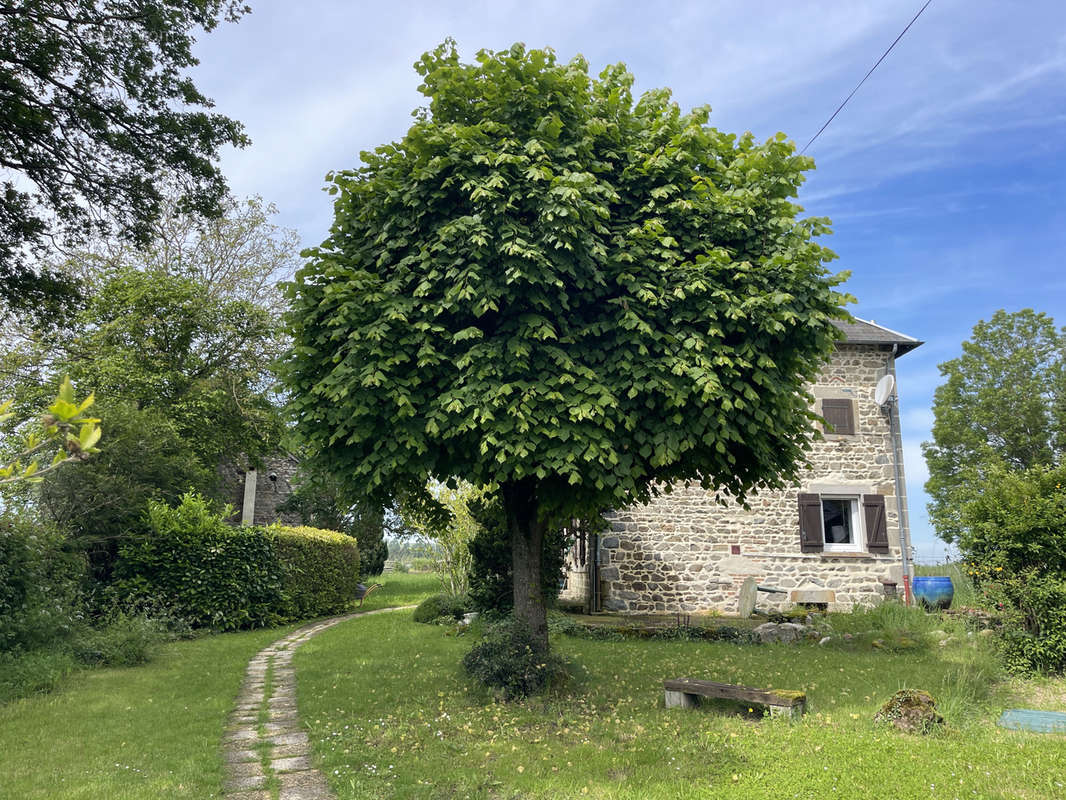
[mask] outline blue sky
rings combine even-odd
[[[825,242],[840,256],[833,266],[853,272],[847,289],[859,299],[851,312],[927,342],[898,363],[912,529],[920,561],[943,558],[944,546],[929,529],[921,487],[927,475],[918,445],[930,437],[932,394],[941,379],[936,365],[955,356],[974,323],[1000,309],[1037,308],[1066,324],[1066,70],[1066,4],[1059,0],[936,0],[809,151],[818,164],[798,198],[808,214],[831,217],[835,233]],[[252,0],[253,14],[200,39],[196,80],[221,111],[244,122],[254,144],[225,154],[222,165],[238,195],[259,194],[279,206],[279,223],[298,230],[307,246],[324,239],[332,207],[322,189],[327,171],[355,166],[360,151],[402,137],[421,98],[412,64],[421,53],[452,35],[467,58],[483,47],[498,49],[520,40],[531,47],[551,46],[564,60],[581,52],[595,70],[622,60],[636,76],[638,89],[669,86],[683,108],[710,103],[713,125],[731,132],[751,131],[763,139],[781,130],[803,146],[919,9],[920,0],[864,0],[860,2],[590,2],[348,2]]]

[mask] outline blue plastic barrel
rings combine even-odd
[[[953,599],[954,589],[951,578],[946,576],[918,576],[913,579],[912,589],[915,597],[922,606],[928,609],[938,609],[943,610],[949,608]]]

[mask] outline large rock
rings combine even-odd
[[[919,690],[905,689],[897,692],[884,704],[873,720],[879,722],[889,722],[902,731],[910,733],[927,733],[945,722],[943,718],[936,710],[934,698],[927,692]]]
[[[803,639],[809,630],[808,626],[797,623],[776,623],[766,622],[753,629],[755,635],[761,643],[791,643]]]
[[[797,623],[780,623],[778,626],[780,641],[785,642],[793,642],[804,638],[808,630],[807,626]]]

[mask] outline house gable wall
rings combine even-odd
[[[855,435],[828,434],[815,444],[798,485],[786,491],[767,492],[751,498],[748,510],[734,503],[719,505],[714,494],[693,485],[678,486],[647,504],[611,514],[611,530],[601,536],[600,575],[604,609],[624,613],[688,613],[711,610],[736,613],[739,589],[747,577],[754,577],[759,584],[788,590],[827,589],[835,592],[835,609],[876,601],[883,596],[885,579],[900,583],[900,536],[893,467],[893,446],[889,420],[872,399],[877,381],[894,367],[891,349],[882,345],[841,344],[810,391],[817,398],[851,399],[854,403]],[[885,498],[889,546],[886,554],[858,553],[801,552],[798,505],[799,493],[858,497],[860,517],[862,495],[880,494]],[[758,593],[760,608],[789,606],[788,595]],[[577,600],[587,583],[584,575],[573,574],[565,595]]]

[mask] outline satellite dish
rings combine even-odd
[[[878,406],[883,406],[891,397],[895,387],[895,377],[891,374],[886,374],[877,383],[874,393],[874,399]]]

